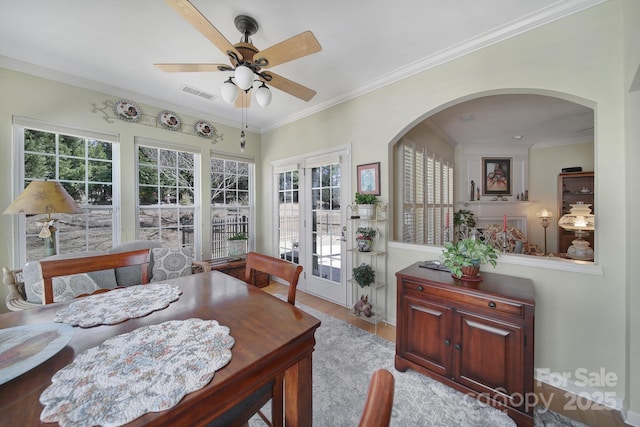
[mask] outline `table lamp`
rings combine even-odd
[[[536,216],[541,219],[542,225],[544,229],[544,255],[548,255],[547,248],[547,229],[550,223],[550,220],[553,216],[552,212],[545,208],[542,209],[542,210],[536,213]]]
[[[571,208],[570,213],[563,215],[557,224],[564,229],[573,231],[578,239],[572,241],[572,245],[567,249],[567,255],[573,259],[589,261],[594,259],[594,250],[589,246],[589,242],[583,239],[591,233],[595,228],[595,216],[591,213],[590,204],[586,204],[579,202],[576,204],[571,204]]]
[[[57,219],[51,217],[51,213],[82,213],[83,211],[71,196],[66,191],[58,181],[32,181],[24,190],[10,205],[3,213],[6,214],[23,214],[28,215],[47,214],[47,219],[35,222],[37,225],[42,227],[39,237],[44,239],[45,247],[45,256],[56,255],[56,249],[55,228],[54,224]]]

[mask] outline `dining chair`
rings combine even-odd
[[[302,266],[286,260],[254,252],[247,253],[245,272],[245,282],[252,284],[255,277],[255,271],[257,271],[281,278],[289,285],[288,296],[287,300],[289,304],[295,305],[296,291],[298,280],[303,268]]]
[[[395,381],[393,376],[387,369],[380,369],[374,372],[370,381],[365,404],[360,421],[359,427],[389,427],[394,397],[394,385]]]
[[[286,260],[254,252],[247,253],[245,271],[245,282],[252,284],[256,276],[256,272],[262,272],[279,278],[285,281],[289,286],[287,301],[290,305],[295,305],[296,291],[299,277],[303,269],[302,266]],[[257,413],[268,426],[280,425],[283,418],[283,403],[284,377],[281,376],[276,379],[272,389],[269,391],[271,395],[272,417],[270,421],[259,409]],[[278,423],[273,421],[278,419]]]

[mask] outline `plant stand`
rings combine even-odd
[[[347,306],[349,316],[360,319],[373,324],[375,334],[379,322],[387,320],[387,279],[386,265],[388,226],[386,215],[387,204],[378,203],[373,206],[373,215],[369,218],[363,218],[361,209],[363,205],[350,205],[347,209],[359,214],[359,218],[352,218],[347,221],[347,250],[351,255],[348,260],[347,273],[349,286]],[[370,265],[375,272],[375,282],[363,288],[352,277],[353,268],[364,263]],[[363,245],[361,240],[356,239],[356,230],[361,227],[369,227],[376,230],[376,235],[371,241],[367,240],[368,245]]]

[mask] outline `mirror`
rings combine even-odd
[[[594,110],[588,107],[559,97],[531,94],[500,94],[479,97],[446,106],[423,120],[402,136],[394,146],[395,168],[394,232],[396,241],[439,245],[441,241],[437,237],[446,226],[447,218],[453,222],[453,213],[461,209],[473,212],[478,227],[490,235],[503,228],[503,215],[507,215],[507,230],[516,229],[517,240],[521,240],[526,253],[539,255],[544,254],[545,233],[547,242],[547,253],[563,256],[558,250],[559,238],[562,231],[557,225],[560,215],[562,189],[558,190],[558,177],[564,168],[579,168],[583,171],[594,171]],[[425,182],[424,189],[440,188],[431,196],[424,190],[424,205],[419,204],[421,197],[407,198],[407,194],[416,194],[416,183],[407,178],[405,166],[409,144],[418,149],[412,155],[413,173],[424,167],[439,167],[442,172],[446,164],[453,166],[453,176],[450,181],[445,173]],[[486,168],[497,164],[508,169],[508,187],[495,192],[484,188],[490,173]],[[546,229],[536,214],[545,207],[553,214]],[[416,154],[421,152],[431,153],[439,160],[431,163],[417,159]],[[440,209],[430,209],[428,200],[441,202]],[[418,234],[424,229],[425,237],[416,239],[412,234]],[[419,224],[421,216],[426,218],[424,225]],[[512,241],[509,248],[516,246]]]

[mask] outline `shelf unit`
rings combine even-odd
[[[571,205],[580,202],[591,205],[592,213],[595,214],[594,205],[594,172],[589,172],[561,173],[558,177],[558,219],[563,215],[570,212]],[[558,253],[566,253],[573,240],[577,238],[573,232],[558,227]],[[595,250],[593,234],[585,238],[590,244],[591,248]]]
[[[351,264],[348,273],[348,281],[351,287],[351,300],[348,309],[349,314],[374,324],[376,331],[379,322],[386,321],[387,309],[387,298],[386,267],[388,231],[388,224],[386,215],[387,205],[382,203],[377,203],[372,219],[357,218],[348,218],[347,241],[347,250],[350,254]],[[375,272],[375,283],[362,289],[352,276],[352,269],[364,263],[370,265]],[[372,243],[370,251],[364,252],[359,250],[356,239],[356,232],[359,227],[370,227],[376,230],[376,235]],[[373,313],[369,318],[363,314],[355,314],[354,306],[364,294],[372,306]],[[355,217],[357,215],[357,206],[348,206]]]

